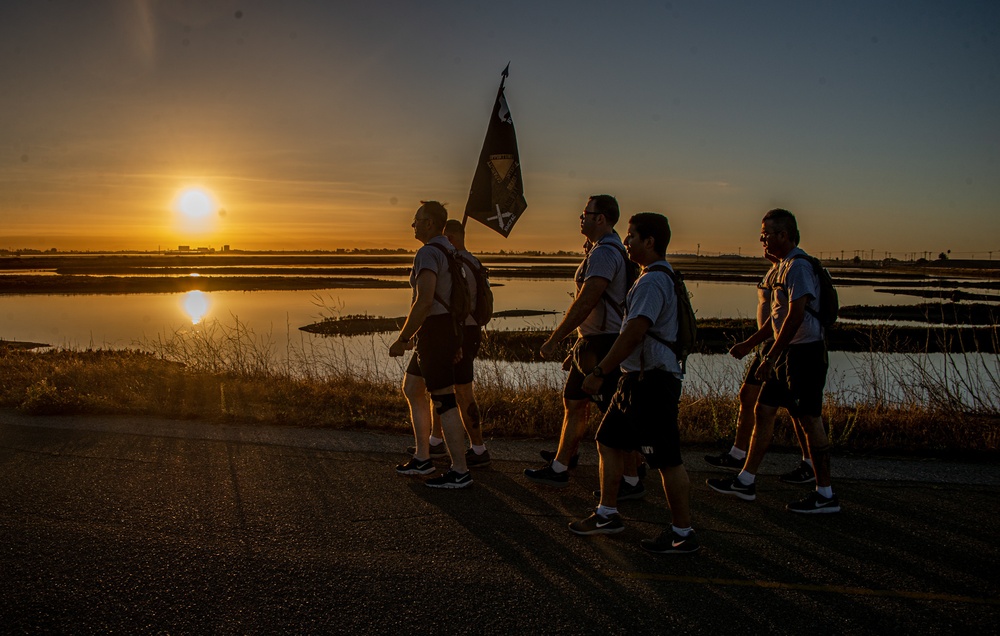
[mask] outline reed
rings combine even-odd
[[[301,334],[280,353],[270,330],[259,333],[234,317],[230,325],[215,323],[137,343],[129,350],[54,350],[37,352],[0,348],[0,406],[35,414],[128,414],[245,423],[335,428],[365,427],[409,432],[408,409],[399,389],[406,359],[385,357],[389,336],[315,338]],[[870,352],[857,356],[854,371],[860,379],[851,390],[843,378],[829,378],[824,413],[836,449],[857,452],[980,452],[995,454],[1000,448],[1000,357],[970,351],[948,354],[881,354],[888,328],[872,328]],[[562,419],[561,386],[563,375],[558,362],[523,362],[523,349],[535,344],[528,335],[489,333],[484,346],[494,353],[478,362],[476,393],[488,436],[557,438]],[[686,443],[716,444],[731,441],[738,409],[736,393],[742,374],[739,364],[711,366],[692,359],[681,405],[681,435]],[[796,446],[790,428],[778,422],[775,445]]]

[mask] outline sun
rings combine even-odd
[[[184,190],[180,193],[175,201],[175,209],[182,215],[191,220],[198,220],[207,218],[216,211],[217,205],[214,199],[208,191],[200,187],[191,187]]]

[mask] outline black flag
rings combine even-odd
[[[477,166],[464,216],[473,218],[501,234],[506,238],[527,206],[523,193],[523,184],[514,127],[504,94],[504,84],[510,64],[504,70],[494,106],[490,118],[485,139]]]

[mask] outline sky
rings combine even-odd
[[[511,63],[505,91],[518,137],[527,209],[507,239],[470,220],[467,240],[472,251],[580,250],[579,215],[592,193],[617,196],[624,219],[639,211],[661,212],[670,218],[675,252],[759,254],[760,217],[769,209],[782,206],[797,214],[804,248],[817,255],[931,256],[951,250],[953,257],[1000,258],[1000,1],[713,0],[690,2],[522,1],[144,0],[8,0],[0,8],[0,249],[155,250],[185,245],[255,249],[415,248],[410,222],[421,200],[439,200],[462,216],[502,69]]]

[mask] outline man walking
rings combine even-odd
[[[471,468],[488,466],[491,462],[490,454],[485,445],[481,423],[481,414],[474,393],[474,362],[478,354],[482,338],[482,326],[477,324],[474,316],[476,308],[477,288],[477,279],[473,269],[481,270],[483,266],[480,261],[465,248],[465,228],[462,223],[456,219],[449,219],[445,226],[444,235],[456,250],[456,256],[465,268],[471,298],[473,302],[472,311],[465,322],[462,343],[462,355],[455,367],[455,392],[463,424],[470,441],[470,447],[465,453],[467,466]],[[429,444],[431,458],[444,456],[447,452],[445,448],[440,416],[434,413]]]
[[[397,473],[403,475],[425,475],[435,472],[428,443],[431,426],[431,400],[435,411],[440,417],[446,445],[452,461],[451,468],[443,475],[425,482],[427,486],[437,488],[465,488],[473,483],[464,454],[464,432],[455,394],[455,360],[460,344],[452,316],[442,300],[451,298],[451,278],[447,253],[454,253],[454,248],[443,235],[448,213],[443,205],[435,201],[425,201],[417,211],[412,224],[415,238],[423,244],[416,254],[410,276],[410,284],[413,291],[411,307],[397,340],[388,347],[390,357],[399,357],[416,346],[404,376],[403,392],[409,406],[416,446],[413,456],[409,461],[396,467]]]
[[[581,386],[586,375],[607,353],[616,339],[622,323],[622,308],[628,289],[627,259],[621,240],[613,228],[621,216],[617,200],[611,195],[592,195],[580,217],[580,231],[588,240],[590,247],[575,276],[577,294],[561,322],[541,347],[540,356],[551,360],[557,353],[559,343],[576,330],[578,337],[571,353],[572,362],[563,392],[564,415],[558,448],[554,454],[543,452],[543,458],[550,460],[549,464],[538,469],[526,469],[523,474],[532,482],[564,488],[569,482],[568,469],[575,466],[578,456],[579,445],[588,430],[591,402],[596,402],[602,413],[606,411],[619,376],[617,366],[609,368],[600,386],[590,392],[584,391]],[[622,494],[637,499],[645,493],[633,466]]]
[[[734,443],[731,449],[718,455],[707,455],[703,458],[710,465],[727,471],[740,472],[745,462],[754,427],[754,410],[763,382],[756,378],[756,372],[761,362],[763,353],[769,349],[774,338],[770,338],[754,349],[753,358],[747,366],[744,379],[739,390],[739,406]],[[778,476],[779,481],[792,484],[806,484],[815,482],[815,477],[805,437],[801,425],[796,418],[792,418],[793,430],[802,452],[802,459],[798,467]],[[765,257],[772,265],[757,286],[758,299],[757,310],[757,323],[758,329],[769,323],[770,315],[770,298],[774,277],[776,276],[778,259],[765,251]],[[741,342],[731,348],[730,354],[740,360],[748,354]]]
[[[795,513],[826,514],[840,512],[839,500],[832,489],[830,474],[830,445],[822,420],[823,393],[828,366],[823,328],[818,319],[820,289],[819,280],[798,244],[800,238],[795,217],[786,209],[773,209],[763,217],[760,239],[767,253],[779,260],[771,294],[769,321],[758,332],[734,348],[734,355],[745,354],[772,337],[774,341],[761,360],[755,376],[764,382],[755,409],[755,424],[749,452],[741,472],[734,477],[706,480],[714,491],[751,501],[755,499],[755,476],[769,445],[778,408],[783,407],[801,423],[815,474],[816,490],[801,500],[787,504],[786,509]]]
[[[682,372],[675,354],[669,343],[678,341],[678,305],[672,270],[665,257],[671,234],[668,220],[660,214],[640,213],[630,219],[625,243],[630,259],[646,268],[628,293],[625,321],[620,334],[608,353],[590,371],[582,385],[583,390],[592,392],[601,388],[603,377],[619,366],[623,374],[597,434],[601,480],[600,504],[590,517],[569,524],[570,531],[579,535],[610,534],[620,532],[625,528],[617,509],[619,485],[626,455],[632,451],[642,452],[651,468],[659,469],[673,524],[654,539],[641,540],[641,546],[648,551],[663,554],[696,552],[700,547],[691,526],[689,477],[681,459],[678,424]]]

